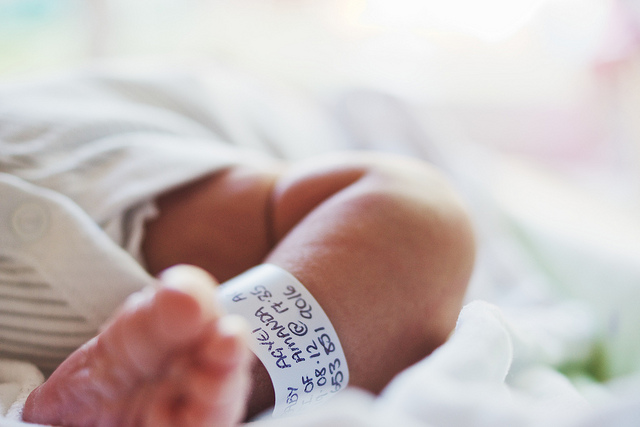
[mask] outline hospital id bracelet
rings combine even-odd
[[[250,327],[250,347],[266,368],[273,384],[275,395],[274,417],[296,413],[325,401],[347,386],[349,378],[347,362],[337,334],[325,312],[307,289],[289,272],[273,264],[261,264],[222,284],[219,291],[222,304],[229,313],[241,315],[248,320]]]

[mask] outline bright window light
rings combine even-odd
[[[368,0],[363,19],[365,23],[386,27],[407,28],[422,28],[453,31],[471,35],[489,41],[497,41],[505,38],[514,33],[526,23],[546,0],[395,0]]]

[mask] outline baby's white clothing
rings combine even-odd
[[[196,82],[179,75],[138,78],[81,73],[61,79],[0,88],[0,357],[32,362],[46,373],[51,372],[68,354],[95,334],[100,326],[129,294],[153,282],[142,266],[139,250],[144,222],[154,215],[154,198],[161,193],[230,165],[263,157],[256,151],[231,145],[224,121],[214,116],[211,102]]]

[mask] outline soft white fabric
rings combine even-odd
[[[571,337],[571,342],[560,342],[552,334],[544,339],[517,328],[517,323],[508,321],[497,307],[484,302],[474,302],[465,307],[460,316],[456,331],[448,343],[439,349],[431,356],[400,375],[385,391],[379,402],[379,407],[408,414],[421,421],[436,426],[540,426],[557,425],[563,422],[563,418],[580,413],[588,407],[586,400],[580,395],[567,379],[554,369],[554,365],[549,363],[549,353],[556,353],[555,345],[560,343],[567,355],[575,356],[584,355],[584,346],[579,341],[588,338],[579,330],[575,331],[575,322],[570,320],[553,326],[555,330]]]
[[[142,268],[139,250],[144,222],[155,214],[153,199],[161,192],[238,162],[249,162],[264,155],[238,146],[240,142],[222,140],[220,134],[224,123],[212,124],[216,120],[207,109],[207,99],[192,81],[176,74],[139,81],[133,77],[117,77],[107,74],[81,73],[64,78],[0,88],[0,279],[0,357],[31,361],[48,373],[73,350],[92,336],[126,296],[154,280]]]
[[[36,367],[28,363],[24,362],[10,360],[0,359],[0,414],[11,420],[21,420],[22,408],[29,393],[43,381],[43,375]]]

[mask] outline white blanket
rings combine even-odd
[[[0,359],[0,414],[7,419],[0,418],[0,425],[5,426],[17,425],[9,420],[19,421],[21,419],[22,409],[28,395],[34,389],[43,382],[43,376],[37,368],[31,364],[17,361],[7,360]]]

